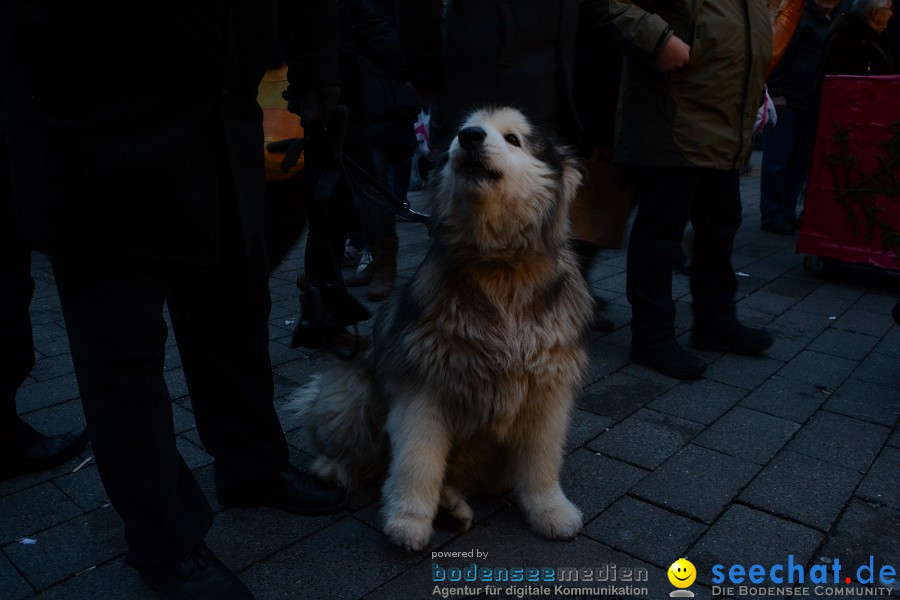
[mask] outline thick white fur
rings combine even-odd
[[[388,466],[383,488],[385,532],[398,546],[418,551],[428,543],[438,505],[446,507],[466,530],[474,519],[466,494],[512,492],[532,529],[551,539],[571,539],[582,529],[581,513],[563,494],[558,479],[572,403],[587,361],[582,337],[591,312],[590,297],[568,245],[568,207],[581,180],[577,164],[566,150],[547,143],[517,110],[502,108],[473,112],[464,126],[481,127],[486,133],[484,145],[472,154],[453,141],[447,162],[431,189],[432,213],[438,223],[432,249],[409,284],[379,313],[371,355],[340,366],[313,381],[295,395],[295,409],[301,412],[317,453],[314,472],[349,489]]]

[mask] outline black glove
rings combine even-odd
[[[296,165],[300,157],[306,146],[306,138],[290,138],[288,139],[272,142],[267,145],[267,149],[270,153],[275,154],[284,153],[285,157],[281,163],[280,170],[284,173],[288,173],[292,167]]]
[[[288,101],[288,110],[299,116],[307,137],[312,137],[320,133],[325,126],[327,117],[334,109],[340,99],[340,88],[336,86],[327,86],[314,89],[299,91],[295,91],[289,87],[283,94],[284,99]]]

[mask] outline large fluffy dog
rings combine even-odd
[[[591,312],[591,300],[568,244],[568,208],[581,179],[575,158],[534,128],[519,111],[503,108],[472,113],[450,147],[448,159],[431,187],[432,213],[436,223],[433,245],[414,277],[379,315],[370,356],[322,375],[297,393],[297,404],[319,456],[312,466],[315,474],[350,488],[380,467],[389,467],[383,490],[385,531],[399,546],[418,551],[428,543],[438,505],[445,506],[468,529],[473,515],[464,497],[472,493],[496,493],[511,489],[532,529],[550,538],[571,539],[582,529],[581,513],[564,495],[558,482],[570,410],[587,360],[582,337]]]

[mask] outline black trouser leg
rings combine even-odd
[[[30,272],[30,250],[19,235],[9,207],[5,174],[0,172],[0,451],[18,448],[32,432],[17,416],[15,398],[18,389],[34,366],[35,358],[29,307],[34,287]],[[2,139],[0,137],[0,171],[4,166]]]
[[[675,339],[675,304],[672,298],[672,261],[680,246],[698,184],[698,168],[643,167],[638,177],[635,190],[638,209],[630,238],[627,259],[626,294],[633,308],[631,325],[633,344],[645,346],[663,345]]]
[[[274,409],[274,391],[268,343],[268,320],[270,305],[266,259],[261,244],[257,244],[252,256],[233,259],[221,265],[205,267],[167,265],[166,271],[169,282],[168,304],[200,436],[206,448],[215,458],[215,479],[219,489],[275,474],[289,466],[289,452],[282,428]]]
[[[70,342],[72,356],[99,473],[112,504],[124,520],[129,562],[137,566],[180,559],[203,541],[212,521],[212,510],[176,447],[171,402],[163,377],[167,325],[161,315],[167,286],[163,267],[155,265],[101,265],[55,260],[53,266]]]
[[[691,221],[695,230],[693,261],[691,276],[692,306],[695,329],[720,332],[736,322],[735,297],[737,282],[731,262],[734,239],[742,221],[742,208],[740,196],[740,184],[738,171],[703,169],[701,173],[700,182],[691,215]]]

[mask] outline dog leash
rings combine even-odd
[[[350,158],[346,153],[342,153],[342,162],[347,165],[377,191],[383,197],[370,196],[370,199],[382,208],[394,214],[404,220],[424,224],[431,231],[434,225],[429,215],[412,210],[410,203],[406,200],[402,200],[390,191],[376,178]]]

